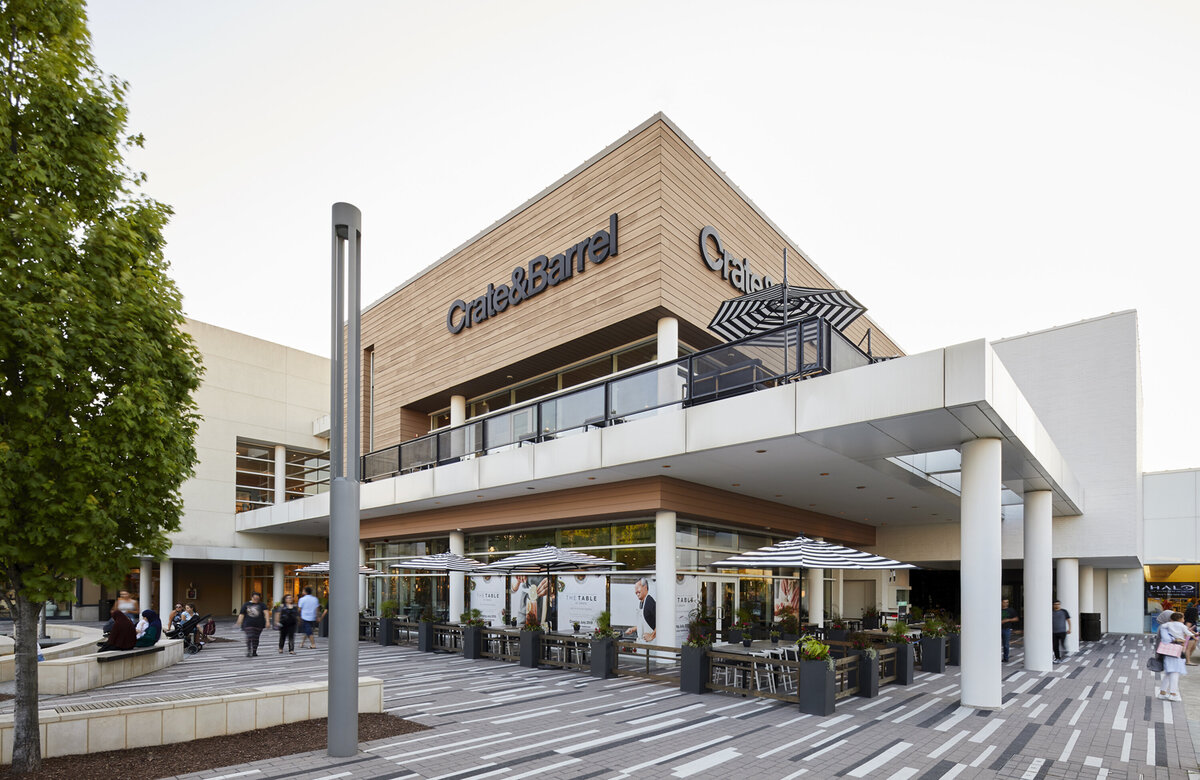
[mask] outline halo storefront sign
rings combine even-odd
[[[615,212],[609,218],[609,230],[601,230],[563,251],[550,257],[540,255],[530,260],[526,266],[517,266],[512,271],[509,284],[489,284],[486,292],[471,301],[457,300],[451,304],[446,316],[446,325],[451,334],[456,334],[495,315],[571,278],[577,273],[584,273],[590,262],[597,265],[618,254],[618,216]]]
[[[768,276],[754,273],[750,267],[750,262],[747,258],[738,259],[725,250],[717,230],[711,226],[706,226],[700,232],[699,241],[700,253],[705,264],[711,271],[720,272],[723,280],[727,280],[734,288],[744,294],[761,290],[776,283]],[[715,254],[710,247],[710,241],[715,247]]]

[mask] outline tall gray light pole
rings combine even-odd
[[[331,478],[329,543],[330,547],[329,617],[328,755],[335,757],[355,756],[358,742],[358,574],[361,398],[361,310],[360,301],[361,213],[351,204],[338,202],[332,206],[332,324],[330,474]],[[343,322],[347,324],[343,343]]]

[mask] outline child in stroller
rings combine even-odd
[[[212,614],[201,616],[195,613],[191,618],[178,625],[174,630],[166,632],[165,636],[172,639],[181,638],[184,642],[184,654],[197,654],[203,647],[205,635],[199,628],[200,624],[210,619]]]

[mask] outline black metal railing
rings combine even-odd
[[[621,423],[669,407],[686,407],[772,387],[787,382],[868,364],[872,360],[825,320],[815,315],[765,333],[691,354],[678,360],[648,367],[598,381],[519,406],[507,408],[457,426],[363,455],[361,472],[365,481],[408,473],[591,429]]]

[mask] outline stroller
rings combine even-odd
[[[184,653],[190,655],[198,653],[203,647],[204,643],[203,639],[205,635],[198,629],[201,623],[207,621],[211,618],[211,613],[203,616],[197,615],[182,623],[170,631],[163,632],[165,637],[173,639],[184,639]]]

